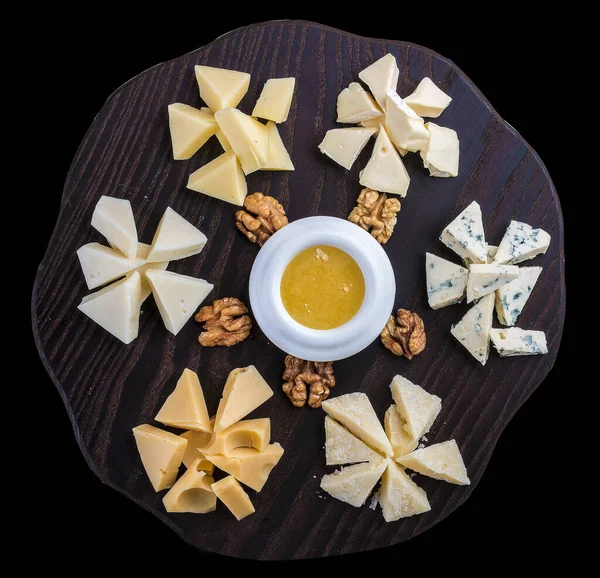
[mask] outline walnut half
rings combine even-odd
[[[256,192],[246,197],[244,203],[245,210],[238,210],[235,214],[236,226],[251,242],[259,244],[261,248],[271,235],[289,223],[281,204],[273,197],[264,195],[260,192]]]
[[[367,231],[371,228],[371,234],[380,244],[384,244],[388,241],[392,234],[397,220],[397,213],[400,211],[401,205],[398,199],[387,197],[386,193],[381,193],[365,187],[361,192],[357,200],[357,205],[348,216],[348,220],[358,225],[362,228]]]
[[[398,309],[395,317],[391,315],[380,336],[383,345],[393,353],[399,356],[403,355],[409,359],[423,351],[426,345],[426,335],[423,322],[419,315],[406,309]]]
[[[331,362],[317,362],[307,361],[288,354],[284,360],[285,368],[282,376],[285,381],[282,388],[294,406],[301,407],[308,401],[308,405],[313,408],[319,408],[324,400],[328,398],[331,388],[336,385]]]
[[[208,347],[219,346],[230,347],[246,339],[249,335],[252,325],[251,318],[247,315],[248,309],[239,299],[229,297],[215,300],[212,305],[202,307],[195,316],[195,322],[204,323],[204,331],[200,333],[198,340],[202,346]]]

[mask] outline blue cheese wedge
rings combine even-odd
[[[426,280],[428,300],[430,307],[434,309],[438,309],[456,303],[460,302],[463,298],[467,284],[467,280],[469,273],[467,269],[430,253],[426,253]]]
[[[493,344],[501,357],[546,354],[548,353],[545,333],[543,331],[525,330],[515,327],[503,329],[490,329],[490,336]]]
[[[516,321],[524,307],[542,271],[542,267],[521,267],[519,277],[495,291],[495,306],[496,312],[499,322],[504,325],[511,326],[515,325]]]
[[[512,220],[510,223],[504,236],[501,241],[494,259],[496,263],[515,264],[545,253],[550,243],[551,237],[547,232],[542,229],[534,229],[529,225],[525,223]]]
[[[461,257],[468,258],[474,263],[486,263],[487,256],[485,237],[483,226],[481,208],[477,202],[473,201],[445,228],[440,237],[441,241]]]
[[[490,331],[492,324],[494,301],[494,293],[490,293],[479,300],[463,317],[458,323],[451,328],[451,333],[482,365],[486,364],[489,354],[489,349]]]
[[[486,256],[487,258],[486,263],[492,263],[495,255],[497,251],[498,247],[493,245],[487,245]],[[463,258],[462,260],[465,267],[469,268],[472,262],[469,258]]]
[[[471,302],[493,292],[503,286],[519,277],[519,267],[512,265],[504,265],[493,263],[491,264],[472,264],[469,271],[469,275],[467,285],[467,303]]]

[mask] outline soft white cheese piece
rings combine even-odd
[[[318,146],[319,150],[346,169],[350,169],[357,158],[366,145],[371,136],[375,133],[375,129],[369,128],[352,127],[354,128],[333,129],[328,130],[323,140]]]
[[[543,354],[547,354],[548,352],[545,333],[543,331],[525,330],[515,327],[495,329],[490,329],[490,336],[493,344],[501,357]]]
[[[430,253],[426,253],[426,282],[429,307],[437,309],[459,302],[463,299],[469,273],[467,269]]]
[[[494,261],[500,263],[515,264],[534,257],[539,254],[544,254],[548,248],[551,238],[547,232],[540,228],[534,229],[529,225],[524,222],[511,221],[495,255]]]
[[[388,53],[359,73],[358,78],[367,84],[380,107],[385,111],[386,103],[386,95],[389,90],[396,91],[399,74],[399,71],[395,57]]]
[[[458,323],[451,328],[451,333],[482,365],[486,364],[489,354],[489,349],[490,331],[492,324],[494,304],[494,294],[490,293],[479,300],[463,317]]]
[[[326,465],[332,465],[349,464],[361,462],[367,462],[372,460],[382,458],[378,454],[344,427],[327,415],[325,418],[325,443]]]
[[[389,460],[378,459],[370,462],[352,465],[341,469],[331,474],[324,475],[321,480],[320,487],[333,497],[355,507],[359,507],[363,505],[382,475]]]
[[[383,515],[386,522],[392,522],[397,520],[426,512],[431,509],[426,493],[423,489],[416,485],[399,465],[390,460],[383,475],[381,486],[379,493],[379,502],[382,508]]]
[[[542,271],[542,267],[521,267],[519,277],[495,291],[495,306],[496,312],[499,322],[504,325],[511,326],[515,325],[517,319],[524,307]]]
[[[494,263],[490,264],[472,264],[470,268],[467,284],[467,303],[471,302],[493,292],[503,286],[519,277],[519,268],[513,265],[504,265]]]
[[[267,165],[261,167],[260,171],[270,170],[293,171],[295,169],[289,154],[280,136],[276,123],[272,121],[268,121],[266,126],[269,132],[269,153]]]
[[[450,103],[453,99],[445,93],[438,87],[434,83],[429,77],[424,77],[412,94],[404,98],[404,102],[421,117],[437,118]]]
[[[362,186],[370,188],[377,191],[405,196],[410,182],[410,178],[399,154],[389,138],[385,129],[381,126],[371,156],[366,166],[359,174],[359,181]]]
[[[146,277],[145,272],[149,269],[158,269],[165,270],[169,264],[169,261],[151,262],[146,261],[150,249],[150,245],[140,242],[138,244],[137,256],[138,260],[142,260],[143,263],[134,270],[139,273],[141,280],[141,300],[142,304],[151,294],[151,288]]]
[[[385,126],[390,138],[394,144],[402,149],[410,151],[417,151],[423,149],[426,145],[429,138],[429,133],[422,118],[417,115],[410,107],[408,107],[395,91],[389,91],[386,96],[386,107]]]
[[[96,205],[94,212],[92,216],[91,225],[105,237],[111,245],[119,250],[129,259],[135,259],[136,255],[138,242],[137,231],[131,204],[129,200],[105,196],[102,196]]]
[[[486,263],[487,253],[482,218],[481,208],[477,202],[473,201],[444,229],[440,237],[441,241],[460,256],[464,258],[469,258],[474,263]]]
[[[470,483],[461,453],[455,440],[450,440],[445,442],[436,444],[420,449],[415,450],[411,453],[397,459],[397,461],[405,467],[429,477],[460,485],[469,485]]]
[[[367,93],[359,83],[353,82],[346,88],[339,93],[337,100],[337,123],[356,123],[382,117],[382,112],[371,96]]]
[[[110,248],[95,242],[86,244],[79,249],[77,253],[85,280],[89,290],[94,289],[113,281],[121,277],[145,263],[144,259],[129,259],[123,256],[123,254]]]
[[[445,178],[458,176],[459,160],[459,142],[457,134],[454,130],[428,122],[424,126],[429,132],[429,138],[426,145],[420,152],[425,167],[429,170],[430,176]]]
[[[486,254],[486,263],[492,263],[498,248],[497,246],[487,245]],[[469,268],[472,263],[471,259],[463,257],[462,260],[465,267]]]

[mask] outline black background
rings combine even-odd
[[[451,59],[471,78],[500,114],[535,148],[548,168],[560,197],[564,213],[567,256],[574,212],[563,142],[571,126],[556,110],[560,90],[555,86],[564,48],[548,30],[559,22],[548,13],[542,28],[536,16],[521,11],[509,17],[471,14],[466,25],[459,5],[445,6],[440,13],[429,5],[405,7],[371,2],[369,6],[335,3],[326,12],[279,10],[267,13],[256,8],[248,17],[227,5],[164,5],[154,14],[150,6],[125,19],[121,14],[83,16],[52,11],[52,23],[33,42],[40,50],[29,80],[45,102],[32,113],[31,124],[43,123],[46,168],[40,166],[32,226],[35,242],[28,258],[30,283],[42,258],[58,212],[63,183],[72,158],[90,123],[108,96],[124,82],[149,67],[192,50],[237,27],[265,20],[295,17],[317,21],[358,34],[413,42],[430,48]],[[519,561],[533,563],[561,552],[558,545],[566,539],[562,516],[571,508],[556,460],[573,428],[565,416],[563,389],[569,381],[567,370],[574,357],[573,321],[567,316],[561,349],[551,374],[513,418],[500,440],[482,480],[467,502],[443,522],[408,543],[369,553],[297,563],[301,570],[336,572],[366,562],[386,565],[398,573],[467,567],[474,558],[496,563]],[[87,467],[77,447],[65,409],[41,363],[30,334],[26,343],[32,359],[27,368],[35,395],[24,425],[42,425],[44,435],[26,443],[35,443],[39,478],[33,479],[35,492],[24,499],[23,509],[31,513],[30,528],[19,538],[19,542],[35,541],[37,556],[33,557],[49,571],[71,566],[85,574],[89,569],[111,573],[130,568],[148,574],[170,568],[169,574],[226,572],[240,566],[255,572],[259,564],[204,554],[192,548],[150,514],[100,482]],[[85,564],[72,566],[72,553]]]

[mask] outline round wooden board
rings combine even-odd
[[[459,506],[476,487],[504,426],[550,371],[559,349],[565,311],[563,224],[559,201],[550,177],[536,153],[493,109],[479,91],[452,62],[425,48],[408,43],[364,38],[305,21],[274,21],[238,29],[193,52],[147,70],[118,89],[99,112],[79,148],[66,179],[60,215],[36,280],[32,303],[33,327],[40,355],[66,405],[78,443],[89,465],[101,480],[149,510],[191,544],[208,551],[254,559],[306,558],[364,551],[405,541],[437,523]],[[209,243],[199,255],[170,264],[170,270],[207,279],[216,285],[209,299],[235,295],[248,304],[248,277],[259,246],[250,243],[233,227],[236,207],[185,189],[188,174],[221,153],[213,138],[189,161],[172,161],[166,106],[175,101],[202,107],[192,69],[197,63],[246,71],[252,75],[251,87],[239,107],[249,114],[267,78],[293,76],[298,80],[290,116],[279,129],[296,167],[295,173],[257,172],[248,177],[249,190],[273,195],[284,205],[291,220],[312,215],[348,216],[359,192],[358,175],[371,153],[369,144],[349,172],[322,155],[316,147],[327,130],[336,126],[336,97],[367,66],[389,51],[397,58],[400,71],[398,93],[408,95],[425,75],[431,77],[454,101],[436,122],[457,130],[461,144],[460,175],[452,179],[429,178],[417,153],[404,158],[412,182],[391,241],[384,246],[395,268],[398,306],[416,310],[424,318],[428,341],[426,350],[411,361],[393,356],[377,341],[356,356],[334,364],[337,383],[333,396],[360,390],[368,394],[380,418],[392,401],[388,385],[394,374],[402,374],[443,399],[442,411],[428,436],[429,444],[456,438],[473,484],[464,488],[420,476],[414,479],[426,490],[432,507],[429,513],[392,523],[384,522],[380,509],[354,508],[319,491],[320,476],[331,470],[324,465],[323,410],[294,409],[280,389],[284,353],[268,342],[257,326],[248,340],[232,348],[202,349],[196,340],[200,327],[191,320],[176,338],[167,331],[151,298],[143,305],[139,337],[127,347],[76,310],[87,292],[75,251],[86,242],[105,240],[90,226],[92,211],[101,194],[130,199],[141,240],[148,243],[165,208],[169,205],[208,235]],[[254,363],[276,393],[250,417],[271,417],[273,441],[280,441],[286,452],[261,493],[249,492],[257,513],[238,523],[222,504],[211,515],[165,514],[160,495],[152,491],[137,453],[130,428],[151,422],[185,366],[198,371],[211,413],[215,411],[229,370]],[[459,263],[459,259],[437,240],[444,226],[473,199],[481,204],[487,241],[497,245],[512,218],[546,229],[553,237],[547,254],[527,263],[545,268],[518,324],[547,332],[549,351],[547,356],[501,359],[493,351],[485,368],[478,364],[448,332],[469,307],[464,303],[436,311],[427,307],[423,256],[427,250]]]

